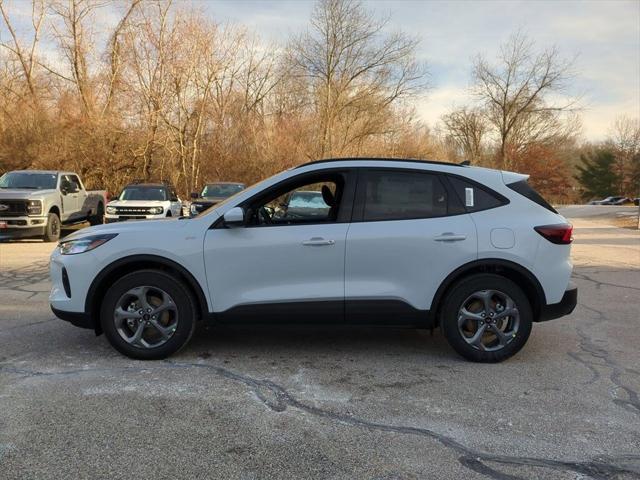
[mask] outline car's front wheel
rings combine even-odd
[[[136,359],[150,360],[166,358],[181,349],[190,339],[195,328],[196,310],[192,296],[182,283],[162,271],[152,270],[143,270],[126,275],[115,282],[106,293],[101,308],[101,325],[104,333],[113,347],[123,354]]]
[[[104,207],[102,203],[99,203],[96,210],[95,215],[90,216],[89,218],[89,222],[91,226],[99,225],[104,223]]]
[[[49,212],[47,219],[47,223],[45,227],[45,232],[43,238],[44,242],[55,242],[59,240],[60,236],[61,225],[59,216],[54,212]]]
[[[466,278],[456,284],[446,298],[442,311],[441,324],[446,338],[457,353],[469,360],[479,362],[500,362],[514,355],[524,346],[531,332],[533,315],[529,301],[523,291],[512,280],[493,274],[478,274]]]

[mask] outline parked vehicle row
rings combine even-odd
[[[80,177],[75,172],[32,170],[6,172],[0,179],[0,239],[31,238],[41,238],[48,242],[53,242],[59,239],[61,226],[75,224],[88,221],[92,225],[102,224],[107,196],[105,191],[87,191]]]
[[[622,205],[633,204],[638,205],[639,198],[633,199],[622,196],[610,196],[600,200],[593,200],[589,202],[589,205],[613,205],[618,206]]]
[[[195,216],[225,199],[243,190],[246,185],[235,182],[207,183],[200,193],[193,193],[191,204],[181,201],[172,185],[164,182],[132,182],[110,201],[106,191],[87,191],[79,175],[73,172],[59,171],[25,170],[6,172],[0,179],[0,240],[30,238],[41,238],[51,243],[59,239],[62,227],[87,222],[93,225],[131,220],[156,219],[168,217]]]
[[[281,173],[229,197],[196,216],[140,222],[123,222],[83,229],[64,239],[50,257],[51,307],[56,317],[105,335],[114,348],[128,356],[141,359],[160,359],[175,353],[188,342],[199,319],[218,323],[371,324],[428,328],[440,326],[453,349],[472,361],[495,362],[511,357],[525,345],[534,323],[570,314],[577,302],[577,288],[570,282],[572,226],[527,183],[527,175],[482,168],[433,162],[371,159],[342,159],[313,162]]]

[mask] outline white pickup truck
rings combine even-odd
[[[0,177],[0,240],[22,238],[42,238],[47,242],[54,242],[59,239],[61,226],[79,223],[87,221],[92,225],[102,224],[104,220],[104,210],[107,200],[105,191],[87,191],[78,175],[72,172],[35,170],[9,171]]]

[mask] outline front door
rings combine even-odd
[[[61,221],[72,221],[81,216],[80,213],[83,199],[80,198],[80,188],[72,175],[61,175],[60,188],[62,195],[62,203],[63,209]]]
[[[304,175],[285,181],[241,204],[246,212],[245,226],[228,228],[220,221],[206,233],[204,251],[208,284],[215,311],[220,321],[246,321],[254,323],[273,321],[300,323],[308,322],[339,323],[344,319],[344,262],[346,235],[348,231],[353,189],[348,172],[332,171],[324,174]]]

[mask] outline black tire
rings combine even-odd
[[[100,202],[97,207],[95,215],[93,215],[89,218],[89,222],[91,226],[100,225],[104,223],[104,205]]]
[[[47,217],[47,222],[45,228],[45,232],[43,238],[44,242],[56,242],[59,240],[60,236],[61,225],[59,217],[56,213],[50,212]]]
[[[533,316],[530,302],[522,290],[512,281],[504,277],[493,274],[476,274],[463,279],[454,285],[444,301],[440,320],[444,335],[454,350],[463,357],[474,362],[493,363],[500,362],[509,358],[514,355],[523,348],[531,332]],[[487,290],[492,290],[508,296],[515,304],[519,316],[517,330],[508,336],[511,337],[504,346],[495,345],[496,350],[489,351],[481,349],[487,347],[475,347],[468,342],[458,326],[458,319],[464,303],[476,293]],[[491,332],[493,325],[487,325],[487,335],[497,343],[499,338]],[[501,320],[505,323],[510,320]]]
[[[111,345],[121,353],[131,358],[143,360],[155,360],[165,358],[177,352],[187,344],[193,334],[196,324],[196,309],[193,297],[184,285],[168,274],[157,270],[142,270],[128,274],[116,281],[109,289],[104,297],[101,307],[100,314],[101,327]],[[178,317],[175,330],[170,338],[162,345],[152,348],[146,348],[128,343],[119,333],[114,320],[114,314],[118,301],[132,289],[144,286],[154,287],[162,290],[170,296],[175,305]]]

